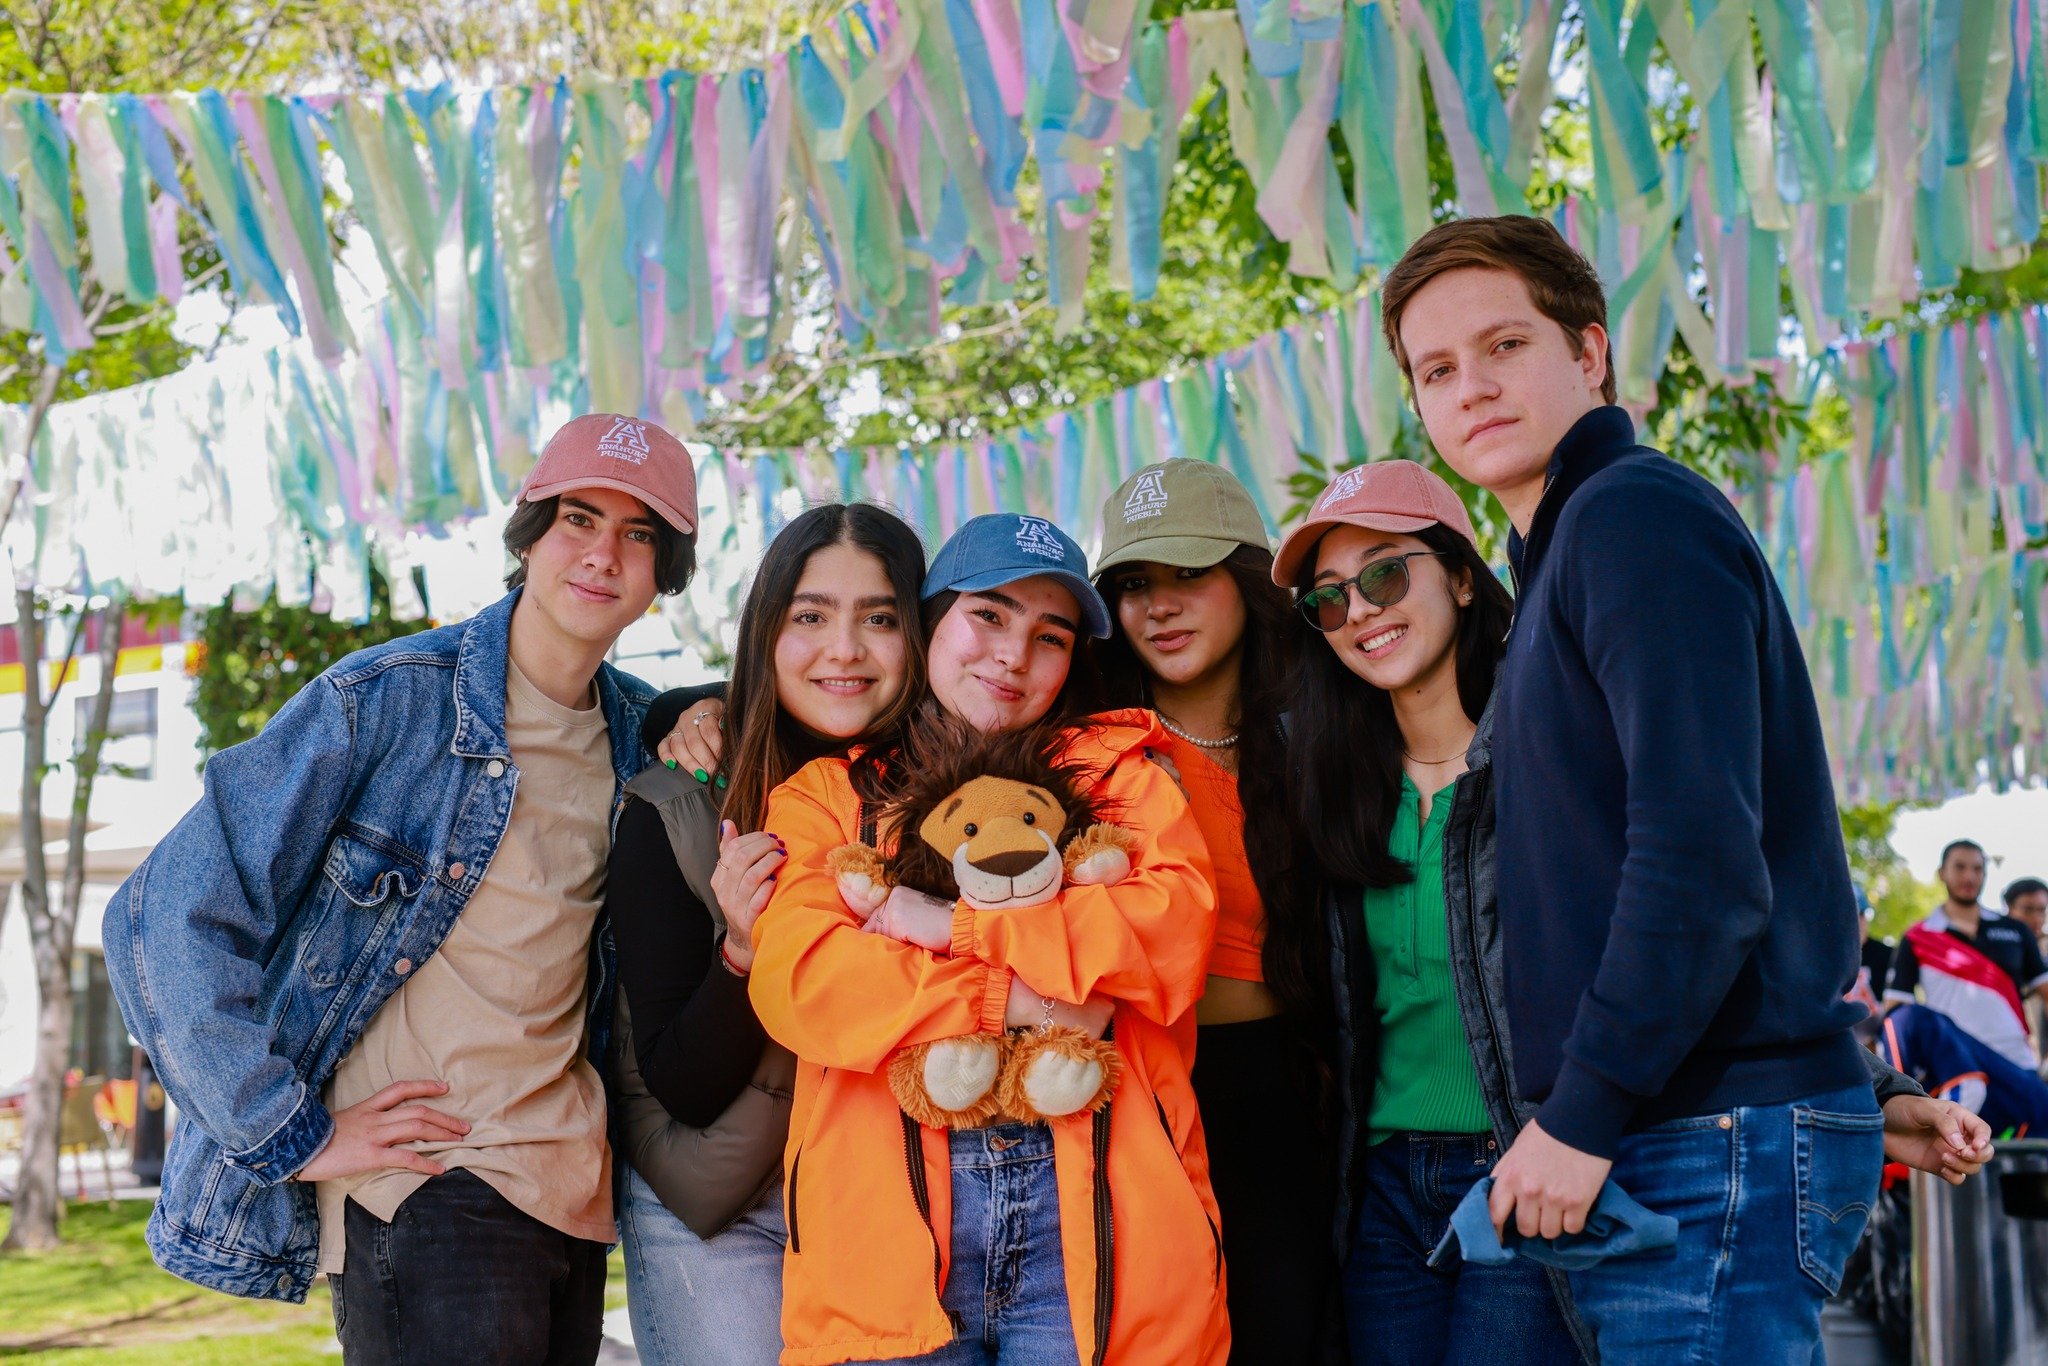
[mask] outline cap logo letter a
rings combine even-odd
[[[1323,506],[1330,506],[1355,494],[1366,477],[1365,467],[1359,466],[1344,471],[1331,483],[1320,501]]]
[[[596,448],[599,454],[627,461],[636,465],[643,464],[651,453],[644,424],[624,417],[616,418],[611,427],[599,441]]]
[[[1152,470],[1140,475],[1135,486],[1123,505],[1123,513],[1126,524],[1149,518],[1164,516],[1168,503],[1168,496],[1163,486],[1164,471]]]
[[[1030,554],[1054,560],[1064,561],[1066,557],[1065,548],[1053,532],[1050,524],[1043,519],[1024,515],[1020,520],[1021,525],[1015,539],[1019,549]]]

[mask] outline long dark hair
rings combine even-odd
[[[1245,606],[1246,618],[1240,653],[1238,695],[1231,721],[1239,734],[1237,784],[1244,817],[1243,831],[1248,865],[1270,924],[1277,916],[1297,920],[1284,907],[1304,890],[1296,873],[1301,861],[1287,791],[1286,753],[1280,717],[1288,705],[1301,641],[1293,626],[1296,616],[1289,595],[1271,581],[1273,557],[1264,546],[1239,545],[1216,566],[1229,574]],[[1153,706],[1152,678],[1136,654],[1117,616],[1121,574],[1115,568],[1102,572],[1095,582],[1111,609],[1112,635],[1097,650],[1102,703],[1109,706]],[[1262,954],[1266,983],[1292,1013],[1306,1017],[1316,996],[1308,976],[1311,967],[1287,940],[1277,943],[1269,931]]]
[[[743,832],[760,829],[770,792],[810,760],[845,749],[847,742],[821,739],[806,732],[779,705],[774,664],[775,648],[806,565],[816,551],[841,543],[867,552],[880,562],[894,594],[905,640],[905,677],[900,694],[870,728],[870,737],[893,735],[926,689],[925,639],[914,614],[925,569],[923,549],[914,531],[895,514],[875,504],[858,503],[813,506],[789,521],[768,546],[751,582],[741,616],[724,723],[733,745],[727,768],[731,785],[724,798],[723,811]]]
[[[1360,680],[1297,614],[1297,635],[1305,642],[1291,712],[1287,756],[1292,781],[1290,817],[1305,838],[1321,875],[1330,882],[1361,887],[1388,887],[1412,881],[1412,869],[1388,850],[1400,797],[1403,743],[1389,694]],[[1463,711],[1476,723],[1486,707],[1513,613],[1513,599],[1468,539],[1439,523],[1413,534],[1431,550],[1439,552],[1448,579],[1469,579],[1474,601],[1461,609],[1454,643],[1456,680]],[[1296,589],[1311,587],[1315,568],[1312,560],[1303,567]]]

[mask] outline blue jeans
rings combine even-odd
[[[1372,1146],[1342,1285],[1354,1366],[1434,1366],[1438,1363],[1516,1364],[1520,1366],[1575,1366],[1581,1359],[1544,1268],[1520,1257],[1498,1267],[1470,1266],[1452,1259],[1436,1269],[1425,1264],[1464,1195],[1490,1171],[1501,1154],[1490,1136],[1403,1133]]]
[[[750,1211],[709,1240],[701,1239],[661,1203],[647,1183],[629,1168],[625,1171],[620,1216],[630,1320],[639,1360],[652,1366],[775,1366],[781,1349],[780,1323],[783,1260],[786,1240],[779,1184]]]
[[[1869,1087],[1858,1086],[1785,1104],[1751,1107],[1665,1123],[1623,1138],[1612,1177],[1645,1207],[1680,1220],[1678,1243],[1672,1250],[1616,1259],[1571,1275],[1574,1302],[1593,1332],[1603,1361],[1804,1366],[1820,1361],[1820,1314],[1824,1301],[1834,1294],[1877,1194],[1882,1162],[1882,1118]]]
[[[959,1329],[953,1344],[906,1361],[945,1366],[1078,1366],[1078,1353],[1066,1291],[1051,1129],[1041,1124],[1007,1123],[951,1133],[952,1189],[951,1262],[941,1302]]]

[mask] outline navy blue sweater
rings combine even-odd
[[[1849,1029],[1863,1009],[1842,1000],[1858,970],[1855,907],[1815,700],[1797,636],[1763,554],[1727,499],[1703,478],[1638,443],[1629,416],[1612,405],[1586,414],[1561,441],[1528,535],[1510,541],[1520,600],[1500,678],[1493,757],[1498,780],[1497,867],[1508,1007],[1518,1084],[1547,1133],[1580,1150],[1611,1158],[1623,1133],[1661,1121],[1869,1083]]]

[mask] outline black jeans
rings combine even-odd
[[[428,1180],[408,1198],[388,1225],[351,1200],[346,1207],[346,1271],[329,1278],[337,1333],[347,1366],[445,1366],[455,1362],[515,1366],[585,1366],[595,1360],[601,1341],[607,1247],[566,1235],[525,1214],[478,1177],[459,1169]]]

